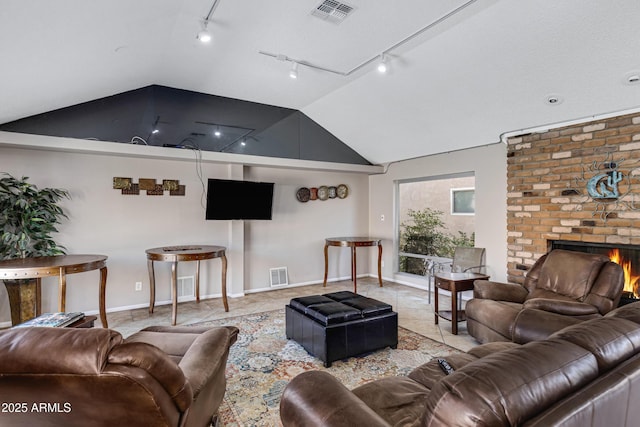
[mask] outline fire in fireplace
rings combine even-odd
[[[632,262],[621,256],[619,249],[613,249],[608,254],[610,259],[621,266],[624,272],[625,282],[623,293],[626,297],[640,298],[640,276],[633,274]]]
[[[549,249],[561,249],[600,254],[606,255],[614,262],[618,263],[623,268],[625,279],[625,284],[620,305],[626,304],[640,299],[640,246],[633,245],[611,244],[570,241],[554,240],[549,242]]]

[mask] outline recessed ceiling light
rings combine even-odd
[[[564,99],[559,95],[555,94],[551,94],[546,97],[545,98],[545,104],[553,106],[558,105],[562,103]]]

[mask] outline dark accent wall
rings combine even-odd
[[[370,165],[368,161],[306,115],[297,110],[154,85],[33,116],[0,125],[0,130],[13,132],[125,143],[147,144],[153,146],[174,146],[178,148],[198,148],[205,151],[222,152],[284,158]]]

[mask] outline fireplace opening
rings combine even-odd
[[[624,305],[635,301],[640,300],[640,246],[635,245],[615,244],[595,243],[571,241],[554,240],[549,242],[549,249],[562,249],[590,253],[606,255],[614,262],[618,264],[623,268],[625,279],[625,284],[622,295],[621,301],[619,305]]]

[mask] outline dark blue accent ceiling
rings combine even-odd
[[[369,165],[369,162],[303,113],[296,110],[154,85],[25,118],[0,125],[0,130],[13,132],[124,143],[131,143],[182,148],[196,148],[207,151],[307,160]]]

